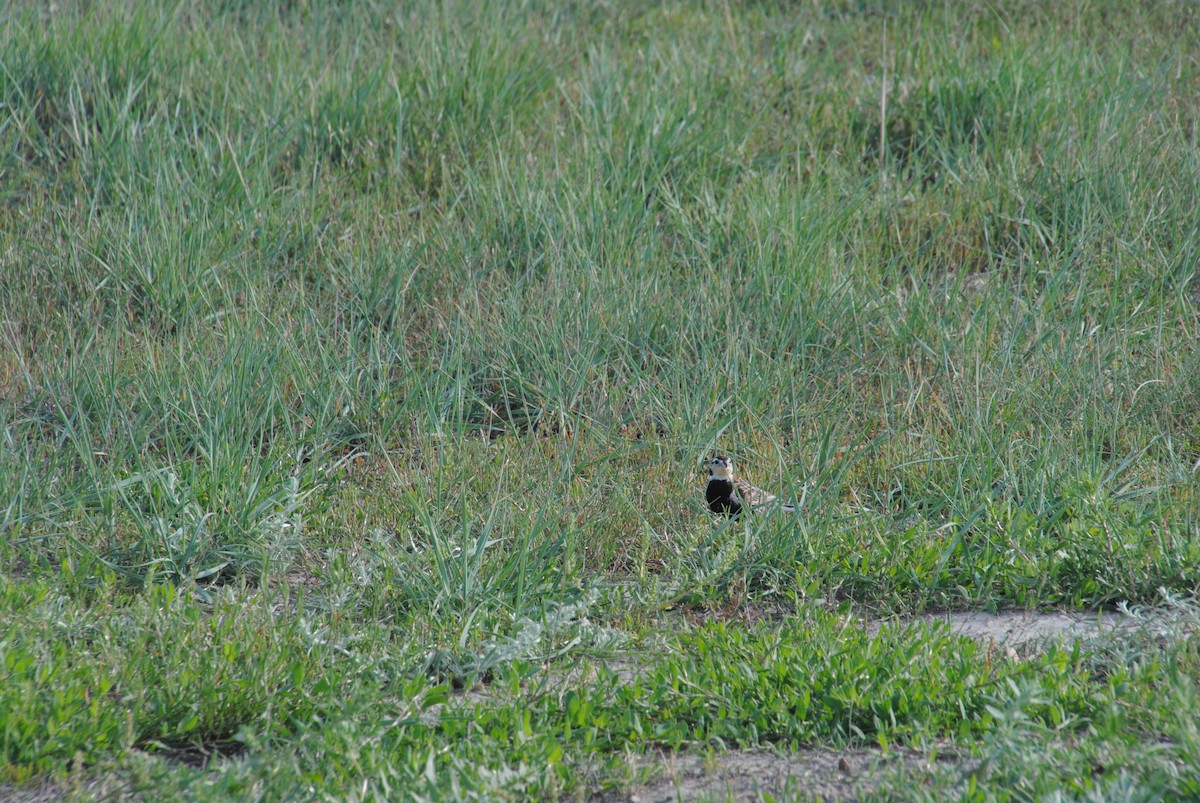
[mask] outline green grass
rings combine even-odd
[[[263,4],[205,0],[188,3],[16,3],[0,13],[0,666],[1,779],[19,785],[48,779],[83,796],[97,777],[126,792],[197,798],[575,797],[637,781],[633,758],[652,748],[950,745],[978,763],[922,779],[890,778],[878,794],[988,800],[1199,795],[1194,594],[1200,582],[1200,161],[1197,157],[1200,22],[1187,4],[1015,4],[563,3]],[[889,629],[872,638],[850,617],[948,609],[1095,607],[1125,603],[1170,609],[1180,638],[1088,645],[1015,659],[935,628]],[[715,523],[701,505],[702,460],[721,451],[755,482],[804,502],[798,515]],[[216,749],[226,757],[198,770],[194,759]],[[763,622],[719,621],[738,608]]]

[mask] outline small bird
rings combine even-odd
[[[775,501],[777,497],[758,488],[734,474],[731,458],[716,455],[709,463],[709,477],[706,489],[706,501],[711,511],[731,517],[740,514],[745,506],[753,509],[762,507]],[[786,511],[795,511],[795,505],[783,503],[777,506]]]

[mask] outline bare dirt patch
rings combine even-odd
[[[1076,640],[1092,640],[1131,634],[1139,630],[1162,636],[1167,630],[1165,621],[1153,616],[1147,617],[1120,611],[1087,611],[1055,612],[1015,611],[992,612],[948,612],[887,621],[871,621],[866,623],[868,632],[875,633],[885,625],[905,624],[917,622],[932,623],[945,623],[953,633],[1016,650],[1027,651],[1054,642],[1070,642]]]
[[[144,797],[130,793],[127,782],[115,777],[104,776],[92,778],[75,778],[59,781],[46,779],[27,785],[19,786],[8,784],[0,784],[0,801],[7,803],[57,803],[61,801],[120,800],[141,801]]]
[[[742,750],[716,755],[678,753],[646,758],[658,765],[662,775],[651,783],[619,792],[609,792],[592,799],[606,803],[672,803],[697,800],[758,800],[768,796],[789,798],[798,795],[829,801],[854,801],[874,790],[887,774],[900,770],[918,775],[932,767],[932,760],[924,754],[906,750],[892,750],[887,756],[878,750],[856,748],[836,749],[815,748],[785,754],[762,750]],[[958,759],[937,757],[938,762]]]
[[[44,781],[33,785],[25,786],[15,786],[7,784],[0,784],[0,800],[12,803],[47,803],[63,799],[65,790],[49,781]]]

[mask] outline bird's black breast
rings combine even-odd
[[[715,513],[733,516],[741,512],[742,505],[735,492],[734,484],[727,480],[712,479],[708,483],[706,489],[706,500],[710,509]]]

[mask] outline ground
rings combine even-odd
[[[1200,799],[1200,639],[1194,639],[1200,571],[1200,61],[1200,16],[1193,2],[882,3],[875,0],[605,0],[173,2],[13,0],[0,13],[0,797],[195,800],[574,800],[680,796],[1004,801]],[[702,486],[713,455],[796,509],[726,520],[706,510]]]

